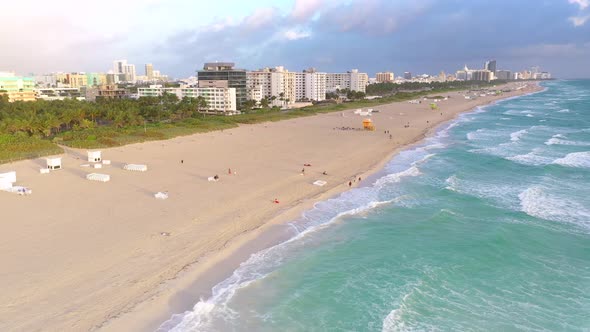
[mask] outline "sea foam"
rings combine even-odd
[[[566,156],[562,158],[557,159],[552,163],[555,164],[570,167],[590,168],[590,151],[586,151],[584,152],[576,152],[567,154]]]

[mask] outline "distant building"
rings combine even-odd
[[[86,100],[93,101],[103,99],[124,99],[129,97],[127,90],[117,87],[117,85],[103,85],[96,88],[86,88],[85,96]]]
[[[151,64],[146,64],[145,67],[145,76],[146,76],[148,81],[152,81],[154,78],[154,72],[153,65]]]
[[[25,77],[17,76],[11,72],[0,72],[0,95],[8,95],[8,102],[23,101],[34,101],[36,100],[34,88],[35,84],[33,77]]]
[[[439,74],[438,79],[441,82],[446,82],[447,80],[447,74],[443,71],[442,70]]]
[[[244,102],[248,99],[247,86],[247,77],[246,70],[234,68],[234,63],[226,62],[217,62],[213,63],[205,63],[203,70],[198,71],[197,74],[199,87],[218,87],[235,88],[236,94],[236,100],[237,108],[240,110]]]
[[[510,80],[512,79],[512,75],[511,71],[507,70],[497,70],[496,73],[496,78],[500,80]]]
[[[456,72],[455,74],[456,80],[468,81],[473,79],[473,74],[474,70],[469,69],[466,64],[463,69]]]
[[[136,82],[136,70],[135,65],[131,64],[127,64],[124,68],[125,79],[124,80],[128,82]]]
[[[492,80],[493,76],[493,73],[489,70],[485,69],[483,70],[474,70],[472,73],[472,80],[477,81],[484,81],[488,82]]]
[[[326,91],[331,92],[337,89],[348,89],[352,91],[365,92],[368,81],[368,75],[365,73],[359,73],[357,69],[354,69],[345,73],[326,73]]]
[[[496,60],[488,60],[490,61],[486,61],[484,65],[484,69],[489,70],[494,76],[495,78],[496,72]]]
[[[207,108],[201,111],[207,113],[216,112],[220,112],[227,115],[236,114],[237,112],[236,99],[236,88],[204,87],[188,87],[166,88],[161,85],[151,85],[147,88],[138,88],[138,97],[152,97],[161,96],[165,93],[170,93],[175,95],[180,99],[185,97],[192,98],[203,97],[207,103]]]
[[[403,78],[407,80],[411,80],[412,79],[412,75],[411,72],[404,72]]]
[[[376,82],[379,83],[387,83],[392,82],[395,80],[395,76],[393,72],[378,72],[380,73],[376,73]]]
[[[125,68],[127,65],[127,60],[115,60],[113,63],[113,73],[116,74],[124,74],[125,72]]]

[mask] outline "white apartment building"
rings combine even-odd
[[[186,97],[193,98],[202,97],[206,100],[208,107],[206,111],[222,112],[228,115],[237,114],[236,93],[236,88],[204,87],[193,88],[195,87],[164,88],[160,85],[150,85],[150,88],[138,88],[138,97],[154,97],[161,96],[165,93],[175,94],[180,99]]]
[[[368,84],[369,79],[368,74],[364,73],[359,73],[357,69],[354,69],[345,73],[330,73],[326,74],[326,89],[331,92],[337,89],[349,89],[352,91],[366,92],[366,87]]]
[[[284,67],[280,66],[270,69],[271,68],[266,68],[255,71],[247,72],[247,87],[249,98],[258,101],[259,101],[265,98],[277,97],[272,105],[281,106],[294,103],[296,99],[295,77],[295,73],[284,69]]]
[[[325,96],[327,91],[326,86],[327,78],[327,74],[322,72],[304,72],[305,95],[305,99],[309,100],[320,101],[325,100]]]

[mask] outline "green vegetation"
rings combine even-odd
[[[367,95],[371,95],[382,96],[389,95],[404,91],[432,91],[459,90],[477,88],[483,88],[506,83],[506,81],[496,80],[492,82],[472,81],[435,82],[429,83],[411,82],[407,82],[399,84],[395,83],[378,83],[369,85],[366,90]]]
[[[231,128],[239,125],[281,120],[349,109],[369,107],[382,104],[413,99],[427,95],[466,88],[466,84],[446,84],[424,91],[404,92],[400,90],[380,98],[371,100],[359,99],[343,103],[328,101],[304,108],[285,111],[281,111],[279,107],[268,108],[271,100],[265,99],[260,103],[263,108],[249,110],[242,114],[233,116],[211,115],[206,116],[198,111],[208,109],[204,98],[184,98],[180,100],[174,95],[168,94],[161,97],[143,97],[136,100],[106,100],[95,102],[80,101],[72,99],[50,101],[20,102],[8,103],[6,96],[0,96],[0,163],[61,153],[60,145],[81,148],[93,148],[110,147],[152,140],[159,140],[196,133]],[[468,88],[476,88],[490,86],[485,83],[476,86],[470,81]],[[352,99],[362,97],[351,94]]]

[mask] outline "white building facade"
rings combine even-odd
[[[354,69],[345,73],[330,73],[326,74],[326,90],[330,92],[336,91],[336,89],[348,89],[352,91],[362,92],[366,92],[366,87],[369,81],[368,73],[359,73],[357,69]]]
[[[165,93],[175,94],[180,100],[184,97],[192,98],[203,97],[207,103],[207,111],[222,112],[228,114],[237,114],[236,93],[236,88],[204,87],[191,87],[165,88],[160,85],[152,85],[148,88],[138,88],[138,97],[157,97],[161,96]]]
[[[270,99],[276,97],[272,105],[281,106],[294,103],[296,99],[296,73],[287,71],[281,66],[270,69],[271,68],[266,68],[255,71],[247,72],[247,87],[249,98],[253,100],[259,101],[265,98]]]

